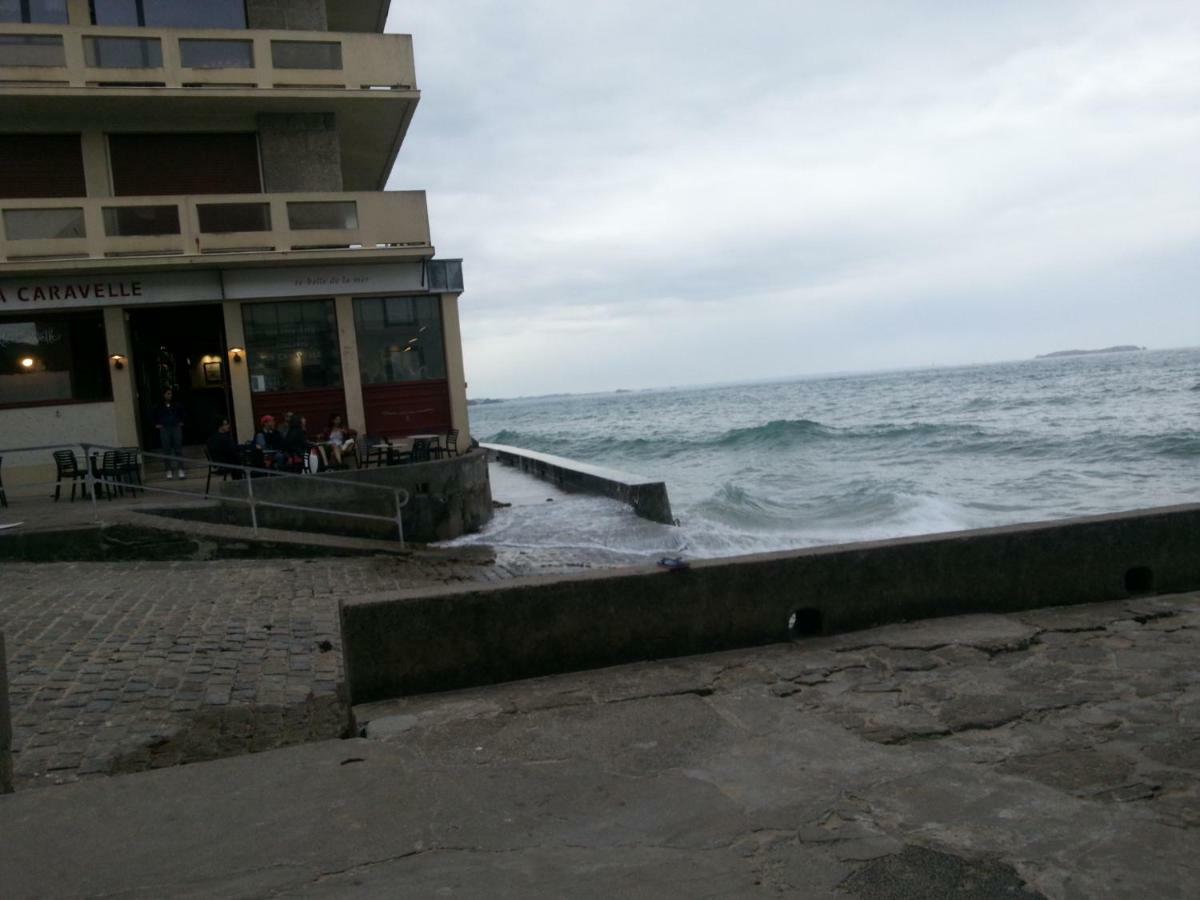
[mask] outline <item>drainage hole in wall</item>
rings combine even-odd
[[[1132,594],[1138,594],[1147,593],[1153,590],[1154,579],[1152,568],[1145,566],[1137,566],[1127,570],[1124,576],[1124,583],[1126,591]]]
[[[788,633],[793,638],[799,638],[815,636],[823,633],[823,616],[820,610],[812,608],[796,609],[788,618]]]

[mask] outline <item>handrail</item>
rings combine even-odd
[[[402,509],[409,504],[411,497],[406,489],[321,475],[321,484],[336,484],[392,494],[395,504],[395,516],[388,516],[366,513],[327,509],[275,502],[256,498],[253,490],[254,472],[273,478],[311,478],[315,476],[283,472],[271,469],[206,460],[202,464],[215,468],[239,471],[250,474],[242,479],[247,485],[247,499],[222,494],[221,501],[249,505],[253,533],[258,534],[257,508],[262,507],[275,508],[326,515],[394,523],[401,548],[405,546],[402,516]],[[83,449],[85,492],[91,500],[94,519],[100,519],[95,486],[102,485],[131,489],[129,482],[106,479],[94,473],[90,461],[93,451],[136,451],[140,459],[160,459],[178,461],[179,457],[128,447],[122,447],[84,442],[69,442],[59,444],[28,447],[0,448],[0,458],[6,454],[78,448]],[[133,487],[138,490],[196,498],[196,492],[179,490],[141,483]],[[26,482],[23,486],[54,486],[58,481]]]

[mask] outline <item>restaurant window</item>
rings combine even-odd
[[[95,402],[111,400],[112,396],[103,316],[99,311],[73,314],[15,318],[0,318],[0,406],[15,406],[60,402]]]
[[[0,0],[0,22],[42,24],[68,24],[67,0]]]
[[[244,29],[248,26],[244,0],[206,0],[199,2],[192,0],[91,0],[92,24],[107,26],[135,26],[181,28]]]
[[[341,387],[342,381],[335,307],[331,300],[246,304],[242,306],[252,392],[298,391]]]
[[[355,315],[362,384],[367,385],[446,379],[446,370],[440,302],[436,296],[359,299],[355,300]]]

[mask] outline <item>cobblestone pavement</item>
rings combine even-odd
[[[4,564],[0,576],[0,630],[6,633],[13,726],[14,773],[18,789],[69,782],[89,775],[128,772],[226,756],[343,734],[350,723],[344,696],[337,616],[338,598],[468,580],[486,581],[578,568],[566,558],[509,554],[497,560],[479,551],[447,554],[428,552],[399,557],[256,561]]]

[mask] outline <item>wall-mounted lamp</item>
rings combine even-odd
[[[232,363],[241,363],[244,349],[240,347],[230,347],[229,351]]]
[[[120,370],[124,369],[126,361],[126,356],[118,354],[113,354],[110,358],[114,369]]]
[[[20,360],[20,364],[23,369],[27,370],[31,370],[35,364],[35,360],[31,357],[25,357]]]

